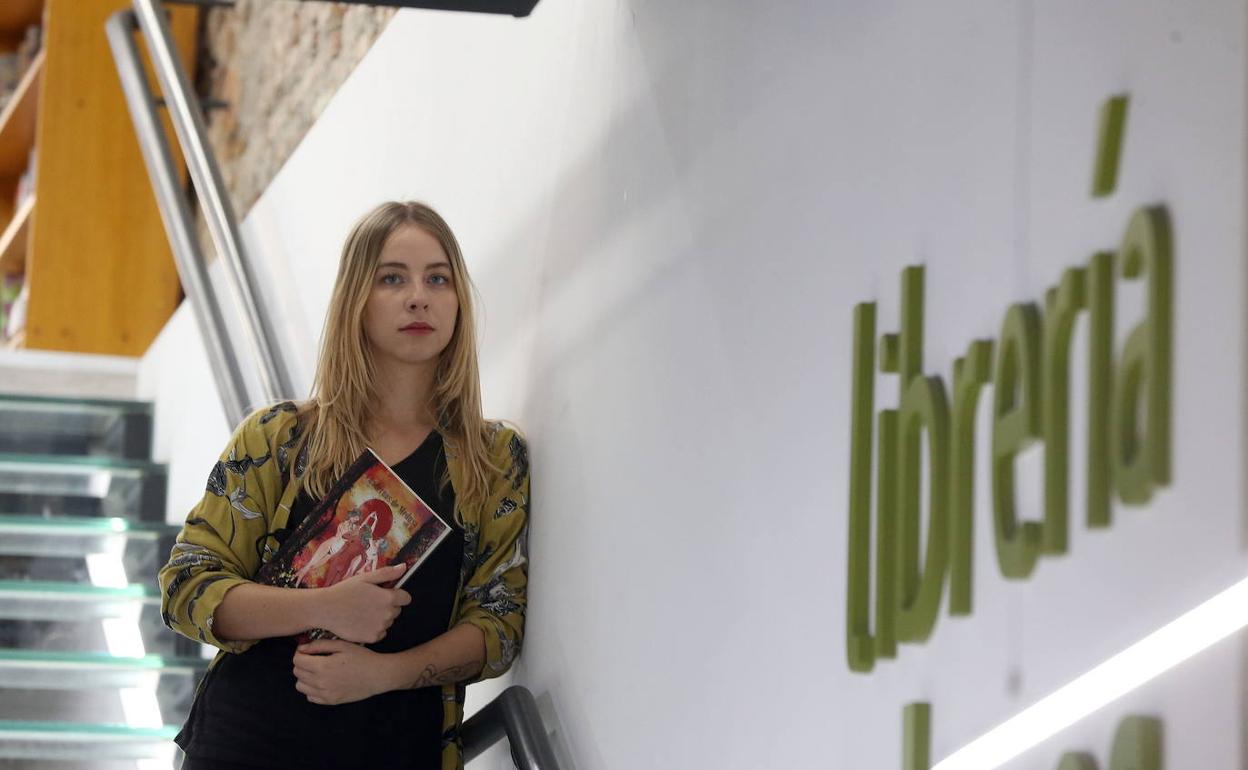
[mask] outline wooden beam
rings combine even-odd
[[[38,171],[35,188],[40,210],[33,224],[26,277],[30,295],[26,332],[26,347],[93,353],[141,356],[181,300],[180,284],[103,28],[109,15],[130,4],[125,0],[47,0],[45,40],[46,54],[37,123]],[[172,27],[185,61],[194,56],[198,10],[184,7],[172,9]]]

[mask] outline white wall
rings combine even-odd
[[[291,278],[278,301],[305,388],[341,242],[352,221],[383,198],[419,198],[435,204],[457,230],[484,301],[483,368],[487,413],[516,419],[530,434],[534,471],[531,607],[525,653],[515,675],[547,702],[561,752],[574,768],[898,768],[903,704],[926,699],[934,704],[933,756],[938,759],[1245,574],[1244,447],[1245,334],[1244,207],[1245,10],[1241,2],[752,3],[735,0],[543,2],[529,20],[401,11],[246,219],[244,234],[271,274]],[[917,263],[927,268],[926,371],[945,375],[973,338],[994,336],[1010,302],[1041,299],[1063,270],[1117,244],[1132,210],[1154,202],[1168,206],[1176,230],[1174,483],[1143,510],[1117,510],[1113,529],[1092,534],[1082,527],[1083,407],[1072,411],[1072,549],[1067,558],[1042,562],[1033,581],[1006,584],[994,566],[986,469],[991,389],[980,402],[977,475],[975,616],[941,620],[931,641],[864,677],[844,665],[845,558],[851,311],[857,301],[878,300],[882,332],[896,329],[899,270]],[[1240,640],[1217,647],[1019,758],[1011,770],[1055,768],[1060,751],[1086,747],[1106,762],[1114,723],[1129,712],[1166,718],[1166,768],[1241,766]],[[1088,195],[1099,105],[1122,90],[1132,97],[1118,192],[1098,201]],[[1142,316],[1140,289],[1119,284],[1119,336]],[[1084,322],[1076,328],[1073,404],[1083,404]],[[1039,457],[1031,456],[1022,483],[1038,501]],[[892,404],[895,383],[879,376],[877,408]]]

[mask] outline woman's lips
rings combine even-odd
[[[399,330],[403,333],[421,335],[432,333],[433,328],[427,325],[414,325],[405,327]]]

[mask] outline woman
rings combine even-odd
[[[217,480],[188,517],[167,565],[160,571],[163,619],[173,630],[220,648],[177,741],[188,756],[183,768],[462,768],[459,734],[466,683],[503,674],[517,654],[522,640],[527,580],[528,463],[526,445],[516,430],[482,420],[469,278],[455,237],[440,215],[419,203],[386,203],[357,223],[345,244],[325,326],[312,395],[304,404],[283,403],[252,415],[238,428],[210,477]],[[291,589],[258,584],[250,580],[347,467],[369,446],[452,526],[452,533],[397,591],[381,585],[402,575],[403,565],[354,576],[327,588]],[[292,635],[320,627],[337,635],[296,648]],[[231,504],[231,495],[250,499],[248,516]]]

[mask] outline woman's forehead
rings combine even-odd
[[[449,263],[448,258],[439,241],[430,233],[417,225],[404,225],[395,230],[387,239],[382,248],[379,261],[380,265],[405,266],[411,269],[422,269],[433,263]]]

